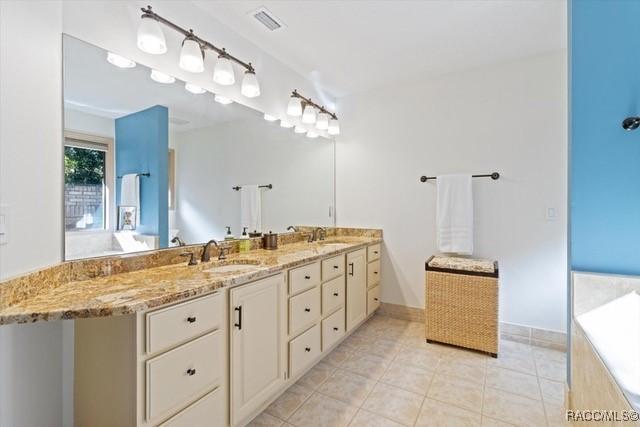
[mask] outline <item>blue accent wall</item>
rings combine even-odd
[[[150,173],[150,177],[140,177],[140,183],[141,223],[138,229],[139,233],[158,235],[160,247],[168,247],[168,109],[162,105],[154,107],[131,114],[115,120],[115,151],[116,175],[120,176],[131,173]],[[116,188],[116,200],[119,204],[121,189],[119,179]]]
[[[571,23],[570,34],[571,87],[570,96],[570,142],[571,267],[575,270],[630,274],[640,274],[640,129],[630,132],[621,128],[621,121],[628,116],[640,116],[640,1],[612,0],[572,0],[569,10]]]

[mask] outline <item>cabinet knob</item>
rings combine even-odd
[[[305,312],[310,312],[311,310],[311,309],[307,307],[306,309],[305,307]]]
[[[334,327],[333,329],[334,331],[338,331],[340,329],[338,327]]]
[[[196,321],[197,320],[195,316],[189,316],[191,317],[187,317],[187,321],[190,323],[195,323]]]
[[[375,300],[376,302],[380,300],[378,298],[374,298],[374,302]]]
[[[339,266],[338,265],[334,265],[333,268],[335,269],[339,269]]]
[[[306,347],[305,350],[306,352],[310,352],[311,350],[311,348],[310,347]]]
[[[379,273],[377,271],[373,271],[375,272],[373,273],[377,275]]]
[[[339,293],[335,292],[332,294],[337,297],[338,295],[339,297]]]
[[[379,251],[374,251],[374,255],[375,253],[377,256],[378,252]]]
[[[305,279],[309,280],[311,278],[308,274],[307,276],[306,274]]]
[[[196,369],[194,368],[190,368],[187,370],[187,374],[190,376],[194,376],[196,373]]]

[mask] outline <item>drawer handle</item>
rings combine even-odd
[[[237,306],[239,307],[235,307],[234,310],[237,311],[239,315],[238,322],[233,325],[238,328],[240,331],[242,328],[242,306]]]
[[[339,269],[339,266],[338,265],[334,265],[333,268],[335,269]]]
[[[190,368],[187,370],[187,374],[190,376],[194,376],[196,373],[196,369],[194,368]]]
[[[354,263],[349,263],[350,270],[349,274],[350,276],[354,276]]]
[[[187,321],[190,323],[195,323],[196,321],[197,320],[195,316],[189,316],[191,317],[187,317]]]
[[[307,275],[303,277],[308,280],[311,279],[311,276]]]
[[[332,294],[337,297],[338,295],[339,297],[339,293],[335,292]]]
[[[334,332],[335,331],[338,331],[340,329],[337,327],[333,327]]]
[[[305,312],[310,312],[311,310],[311,309],[307,307],[307,308],[304,309]]]
[[[305,350],[306,352],[310,352],[311,350],[311,348],[310,347],[306,347]]]

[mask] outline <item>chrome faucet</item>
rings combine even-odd
[[[288,226],[286,230],[288,231],[291,230],[294,232],[298,232],[298,229],[294,226]]]
[[[210,261],[210,245],[214,243],[217,248],[218,246],[218,242],[214,239],[209,240],[204,246],[201,258],[201,262],[206,262]]]

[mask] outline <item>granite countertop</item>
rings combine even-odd
[[[259,249],[230,255],[222,262],[212,256],[212,261],[188,267],[185,263],[162,266],[83,280],[70,281],[55,287],[46,288],[34,295],[6,306],[0,306],[0,324],[23,323],[129,314],[207,293],[222,288],[242,284],[329,256],[354,250],[383,240],[379,237],[341,236],[314,243],[299,242],[282,245],[276,250]],[[206,271],[217,267],[225,267],[216,271]],[[247,265],[256,267],[243,267]]]

